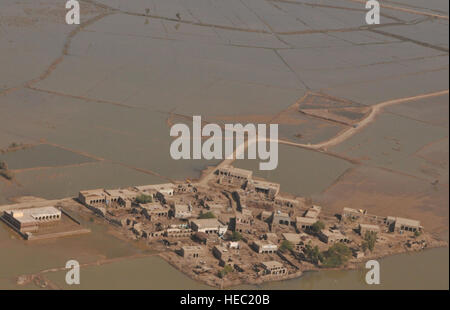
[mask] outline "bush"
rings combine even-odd
[[[315,222],[311,227],[312,227],[312,231],[317,234],[317,233],[321,232],[321,230],[325,228],[325,224],[323,222],[319,221]]]
[[[291,242],[287,240],[284,240],[281,245],[280,248],[280,249],[282,252],[291,251],[294,249],[294,244]]]
[[[242,237],[241,233],[240,233],[236,231],[235,230],[232,234],[231,239],[233,241],[239,241],[243,238]]]
[[[12,171],[8,170],[0,170],[0,176],[2,176],[7,179],[10,180],[12,180],[14,177],[14,175]]]
[[[143,204],[148,203],[154,202],[153,201],[153,199],[151,195],[148,195],[142,194],[136,197],[136,202],[139,203]]]
[[[365,233],[363,245],[363,250],[368,249],[372,252],[375,246],[375,245],[377,238],[377,233],[372,231],[368,231]]]
[[[200,214],[198,218],[201,219],[209,219],[217,217],[214,215],[215,214],[211,212],[208,212]]]
[[[305,246],[305,248],[304,253],[306,258],[312,263],[315,264],[317,264],[320,263],[318,262],[323,260],[322,254],[319,249],[318,246],[312,247],[310,243]]]
[[[351,251],[345,244],[341,243],[337,243],[333,245],[328,249],[329,250],[323,252],[322,255],[322,262],[324,267],[333,268],[338,267],[346,263],[351,256],[352,256],[352,252]]]
[[[230,265],[225,265],[223,269],[218,272],[218,275],[220,278],[224,278],[227,274],[233,271],[233,267]]]
[[[7,166],[6,162],[2,161],[0,161],[0,170],[8,170],[8,166]]]

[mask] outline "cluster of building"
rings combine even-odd
[[[214,260],[219,267],[229,265],[239,272],[249,274],[280,276],[287,275],[299,269],[296,259],[300,259],[301,255],[294,255],[295,259],[289,258],[282,246],[287,242],[294,253],[302,253],[307,245],[319,245],[322,250],[334,243],[340,242],[355,245],[368,231],[382,233],[389,231],[414,232],[422,229],[418,221],[395,217],[377,217],[354,209],[344,208],[339,222],[335,217],[325,216],[320,206],[308,203],[302,198],[293,198],[280,195],[280,184],[261,180],[254,180],[252,171],[226,166],[216,170],[216,176],[206,188],[190,183],[176,184],[172,183],[131,187],[126,189],[81,191],[78,199],[89,208],[132,234],[134,238],[145,239],[154,244],[161,242],[170,249],[173,245],[175,254],[194,269],[202,265],[202,273],[214,268]],[[326,225],[318,230],[315,224],[322,220]],[[342,219],[358,225],[355,229],[349,229],[353,224],[347,224]],[[208,269],[204,266],[209,262],[213,264]]]
[[[390,216],[384,217],[368,214],[366,210],[358,210],[346,207],[344,207],[341,216],[342,219],[348,219],[355,222],[361,222],[359,221],[374,223],[372,224],[360,224],[359,230],[362,236],[366,231],[370,231],[381,232],[381,226],[386,226],[388,231],[393,232],[397,232],[401,233],[406,232],[419,232],[423,230],[423,228],[420,224],[420,221],[416,220],[399,217]]]

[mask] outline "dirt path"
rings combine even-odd
[[[368,116],[360,122],[354,127],[351,127],[344,131],[339,135],[327,141],[320,143],[312,145],[303,145],[306,147],[317,149],[325,149],[331,146],[336,145],[346,140],[355,134],[374,121],[377,115],[386,107],[392,105],[399,104],[411,101],[415,101],[428,98],[445,95],[449,93],[449,90],[442,91],[424,94],[416,96],[403,98],[382,102],[372,106],[372,110]]]
[[[293,146],[299,147],[316,151],[320,151],[333,156],[337,154],[328,153],[327,148],[341,143],[360,131],[375,120],[377,116],[385,107],[397,104],[445,95],[449,94],[449,90],[441,91],[403,98],[395,99],[379,103],[372,106],[372,109],[369,115],[353,127],[350,127],[331,139],[317,144],[302,144],[280,139],[276,140],[278,143]],[[225,166],[230,165],[234,162],[235,158],[227,158],[208,173],[203,176],[198,183],[200,185],[206,185],[213,177],[216,170]],[[232,156],[236,158],[236,154],[243,152],[248,148],[249,143],[256,143],[256,139],[248,141],[236,148]],[[342,158],[351,161],[352,159]],[[268,139],[266,140],[270,141],[272,140]]]

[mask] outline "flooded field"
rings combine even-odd
[[[259,162],[251,160],[238,160],[234,162],[234,166],[247,169],[253,170],[256,176],[280,183],[282,192],[291,193],[295,195],[310,197],[318,195],[336,181],[345,171],[354,165],[342,159],[336,158],[332,156],[300,148],[293,148],[289,146],[279,145],[279,163],[277,169],[270,171],[260,171],[258,168]]]
[[[128,260],[99,266],[86,267],[81,275],[82,279],[76,289],[110,289],[108,290],[123,289],[127,290],[134,289],[151,289],[155,290],[188,289],[212,289],[211,287],[198,283],[172,267],[162,259],[158,257],[148,257]],[[56,272],[48,275],[48,279],[63,289],[71,289],[71,287],[65,283],[65,272]]]
[[[58,199],[66,197],[75,197],[80,190],[95,188],[114,188],[168,182],[165,179],[151,174],[141,172],[108,162],[100,162],[81,166],[50,168],[23,171],[15,174],[15,183],[0,182],[0,192],[7,197],[30,196],[36,196],[48,199]]]
[[[243,285],[234,287],[230,289],[271,290],[318,290],[340,290],[344,289],[361,290],[392,289],[448,289],[449,285],[448,270],[448,249],[431,249],[415,255],[402,254],[386,258],[380,260],[380,276],[381,284],[377,286],[366,284],[364,279],[367,271],[362,265],[358,270],[346,271],[331,271],[307,272],[302,277],[290,280],[262,284],[257,286],[253,285]],[[75,287],[67,285],[65,281],[65,271],[50,272],[46,274],[46,278],[59,287],[65,289],[180,289],[214,289],[194,281],[169,265],[159,257],[148,257],[132,259],[95,266],[89,266],[81,269],[80,285]],[[13,289],[19,287],[10,281],[0,279],[0,284],[4,283],[3,287]],[[38,289],[36,285],[30,284],[23,289]],[[417,268],[413,270],[408,266],[426,266],[426,268]]]
[[[106,226],[99,223],[92,223],[88,220],[82,222],[83,226],[92,229],[91,233],[84,235],[52,240],[43,240],[28,242],[25,241],[4,225],[0,225],[0,235],[1,259],[3,266],[0,271],[0,283],[8,283],[15,282],[18,275],[34,274],[48,269],[64,267],[67,261],[71,259],[76,259],[82,264],[84,263],[95,262],[102,259],[112,259],[140,254],[143,252],[128,242],[122,241],[108,234]]]
[[[280,138],[311,146],[339,136],[347,126],[295,113],[282,118],[280,114],[311,92],[335,97],[365,109],[387,101],[448,90],[448,24],[449,1],[428,0],[391,1],[393,8],[382,8],[381,25],[370,27],[366,26],[364,4],[349,0],[293,1],[269,0],[152,0],[80,0],[82,26],[68,25],[64,21],[66,10],[60,0],[20,1],[2,0],[0,4],[0,57],[7,60],[0,67],[0,150],[14,143],[32,144],[37,146],[0,155],[16,173],[13,181],[0,178],[0,204],[10,203],[12,198],[27,195],[50,199],[76,196],[79,190],[94,188],[111,188],[198,178],[205,167],[218,164],[217,160],[173,160],[170,156],[169,120],[175,115],[188,121],[194,114],[219,123],[248,122],[267,123],[280,121]],[[278,169],[268,172],[258,171],[259,160],[236,161],[236,166],[254,170],[255,175],[280,183],[282,192],[311,197],[330,211],[339,211],[344,207],[367,209],[372,213],[417,218],[430,231],[448,240],[448,191],[449,177],[448,115],[448,94],[386,106],[363,128],[335,145],[317,150],[281,144]],[[85,262],[143,254],[141,250],[106,233],[106,228],[87,221],[86,225],[94,232],[85,236],[27,244],[0,224],[0,264],[0,289],[16,288],[14,277],[63,265],[68,255]],[[155,256],[86,267],[86,279],[81,288],[204,288]],[[382,260],[384,288],[448,288],[448,251],[437,249],[410,256],[396,256]],[[360,271],[329,271],[307,274],[298,279],[261,286],[268,289],[363,288]],[[52,281],[64,288],[61,271],[47,274]],[[353,119],[361,117],[361,113],[340,110],[338,114]],[[124,281],[128,274],[136,272],[132,281]],[[308,108],[321,108],[314,101]],[[35,285],[26,285],[20,288],[33,289]]]
[[[330,271],[310,272],[297,279],[280,282],[268,283],[257,288],[264,289],[314,290],[370,290],[385,289],[390,290],[403,289],[416,290],[423,289],[427,290],[436,289],[444,290],[449,288],[448,265],[449,254],[448,249],[431,249],[418,254],[409,255],[407,254],[401,254],[379,260],[380,266],[380,285],[368,285],[365,281],[365,277],[367,270],[362,265],[359,270],[347,271]],[[409,266],[423,266],[420,268],[412,268]],[[244,286],[245,289],[249,287]]]
[[[70,165],[74,165],[92,162],[93,160],[87,157],[73,153],[63,149],[49,145],[42,144],[33,147],[3,154],[0,154],[0,161],[6,162],[10,170],[19,170],[40,167],[53,167]]]
[[[317,200],[332,212],[339,212],[345,207],[350,205],[357,209],[367,210],[371,214],[386,216],[393,214],[400,216],[420,218],[423,225],[444,239],[448,240],[449,197],[448,184],[432,184],[417,177],[390,170],[360,166],[348,172],[337,182],[326,190]]]
[[[375,122],[367,127],[363,131],[337,146],[332,148],[334,152],[362,160],[367,164],[394,170],[419,177],[431,181],[438,179],[448,183],[448,165],[439,167],[428,162],[414,155],[419,149],[428,144],[448,137],[448,129],[392,114],[387,113],[379,116]]]

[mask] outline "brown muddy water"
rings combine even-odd
[[[298,290],[321,289],[329,290],[342,289],[362,290],[385,289],[449,289],[448,266],[449,253],[447,248],[441,249],[431,249],[417,254],[402,254],[380,259],[380,285],[369,285],[365,283],[365,275],[367,271],[362,264],[357,270],[345,271],[321,271],[307,272],[301,277],[294,279],[283,281],[265,283],[261,285],[240,285],[229,289],[277,289]],[[121,261],[97,266],[82,267],[80,275],[80,286],[70,286],[65,283],[65,271],[52,272],[45,275],[47,279],[61,288],[66,289],[215,289],[191,279],[172,267],[162,259],[158,257],[148,257]],[[19,288],[10,283],[10,288]],[[416,266],[425,266],[420,269]],[[27,288],[33,288],[30,284]]]
[[[91,23],[70,37],[73,28],[64,22],[65,11],[59,0],[26,1],[2,0],[0,4],[0,55],[7,60],[0,68],[0,92],[13,87],[17,90],[0,94],[0,148],[15,142],[36,144],[44,140],[57,148],[42,147],[4,155],[12,169],[30,168],[16,173],[14,183],[0,179],[0,205],[15,196],[30,195],[51,198],[75,196],[80,189],[157,183],[198,177],[202,169],[217,162],[197,161],[173,161],[169,155],[170,140],[167,119],[172,113],[204,116],[275,115],[293,104],[308,91],[321,92],[365,105],[448,89],[448,21],[427,18],[399,11],[389,11],[390,18],[382,16],[382,23],[405,23],[397,26],[381,25],[387,35],[360,28],[364,20],[359,3],[340,1],[344,9],[333,9],[334,0],[323,0],[324,7],[312,7],[293,2],[251,1],[174,1],[154,0],[150,6],[145,1],[97,0],[118,10]],[[431,107],[428,102],[392,106],[369,127],[331,150],[341,155],[359,158],[364,165],[411,175],[423,181],[424,186],[435,180],[448,187],[448,136],[448,96]],[[0,224],[0,288],[17,288],[14,280],[16,276],[61,266],[70,258],[78,258],[80,262],[142,254],[137,248],[106,233],[107,228],[87,222],[93,232],[89,235],[26,244]],[[324,154],[280,145],[280,165],[276,171],[254,174],[281,183],[282,191],[305,196],[320,195],[353,165],[344,160]],[[157,257],[149,257],[87,267],[82,277],[82,288],[203,288]],[[438,249],[412,255],[398,255],[382,260],[382,288],[448,288],[448,249]],[[324,271],[306,274],[298,279],[261,285],[261,288],[307,289],[312,288],[365,288],[360,271]],[[280,127],[281,135],[302,142],[316,143],[337,133],[339,127],[317,121]],[[448,15],[448,2],[413,0],[415,6]],[[103,9],[82,1],[82,21],[104,13]],[[48,273],[48,278],[63,288],[63,272]],[[258,161],[242,161],[235,165],[257,170]],[[147,7],[156,18],[136,16],[145,12]],[[439,209],[448,208],[448,197]],[[20,288],[36,288],[30,285]]]

